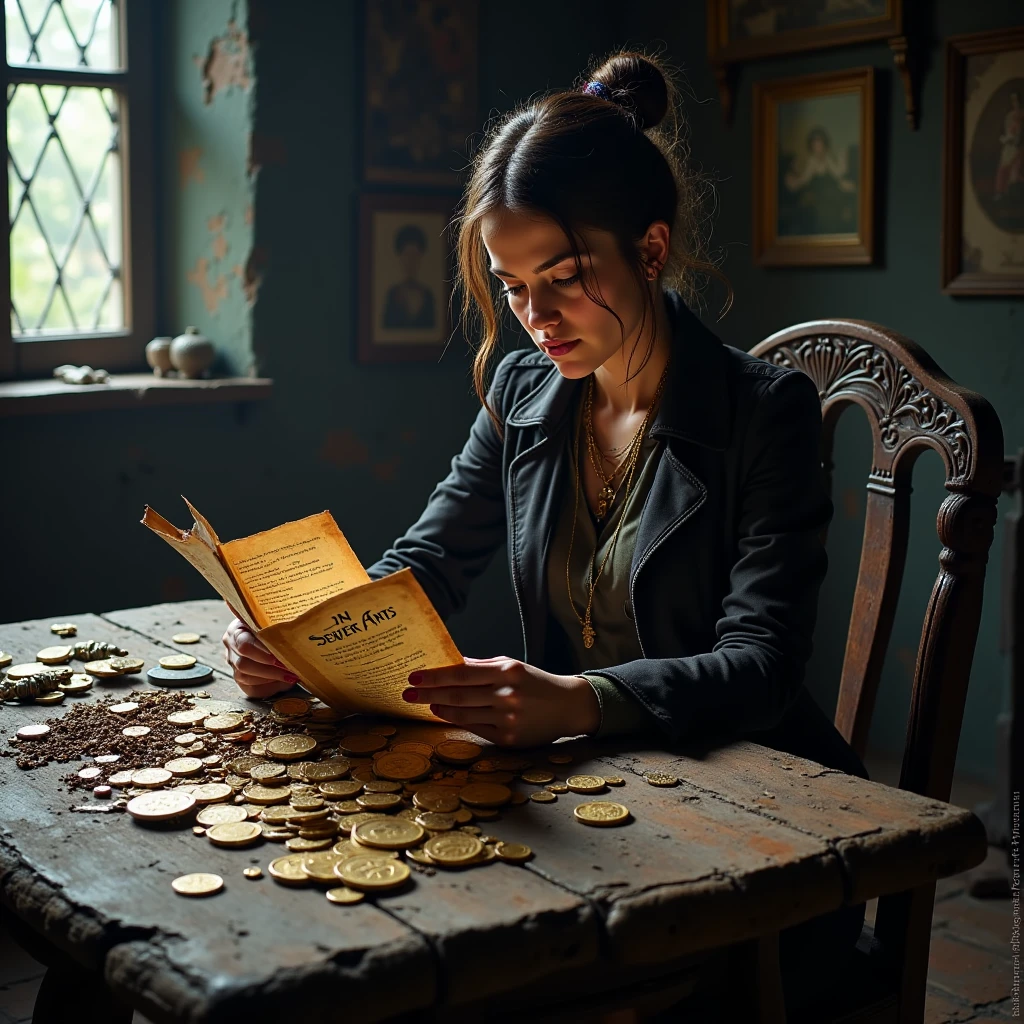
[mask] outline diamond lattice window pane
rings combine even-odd
[[[71,329],[75,333],[122,328],[125,324],[123,294],[120,284],[121,248],[121,172],[117,98],[110,89],[21,84],[9,88],[8,111],[12,284],[12,331],[16,337]]]
[[[41,64],[54,67],[75,68],[86,66],[100,70],[112,70],[120,67],[116,0],[5,0],[7,39],[7,59],[10,64]]]

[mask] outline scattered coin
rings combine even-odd
[[[157,660],[161,668],[172,670],[185,669],[191,668],[198,662],[194,656],[187,654],[174,654],[161,657]]]
[[[70,695],[76,695],[86,692],[92,688],[93,684],[92,678],[85,674],[77,673],[72,675],[68,681],[58,684],[59,690],[64,693]]]
[[[338,748],[344,754],[356,755],[369,754],[382,749],[387,746],[387,739],[382,736],[363,733],[359,734],[350,734],[341,738],[338,742]]]
[[[37,673],[46,671],[47,666],[40,662],[25,663],[11,666],[7,671],[7,680],[17,680],[26,678]]]
[[[139,725],[135,726],[129,726],[122,729],[122,735],[132,738],[140,738],[148,735],[151,731],[150,727],[146,726]]]
[[[196,803],[194,795],[186,793],[181,790],[160,790],[138,796],[129,801],[126,808],[127,812],[139,821],[155,821],[166,820],[186,814],[194,808]]]
[[[108,780],[109,784],[117,788],[123,788],[131,785],[131,781],[132,771],[121,771],[110,776]]]
[[[116,762],[121,759],[119,754],[105,754],[101,755],[97,755],[94,759],[96,763],[107,764],[117,763]]]
[[[368,810],[384,811],[396,808],[401,805],[401,797],[396,794],[390,793],[364,793],[356,797],[356,802],[362,807]]]
[[[475,743],[458,740],[445,740],[435,746],[434,753],[440,760],[453,764],[468,764],[480,757],[482,753],[482,747]]]
[[[563,794],[569,791],[569,786],[564,783],[555,782],[547,784],[544,789],[556,794]]]
[[[122,674],[134,674],[140,672],[145,663],[143,659],[127,657],[114,657],[109,659],[110,667]]]
[[[362,791],[363,784],[357,780],[338,780],[318,783],[318,791],[326,797],[335,798],[344,798],[353,797],[357,794]]]
[[[388,752],[374,762],[374,773],[380,778],[402,782],[422,779],[431,772],[432,766],[429,757],[415,752]]]
[[[215,803],[229,798],[234,795],[231,786],[224,783],[206,783],[208,784],[197,785],[192,788],[192,795],[196,802],[204,804]]]
[[[534,802],[541,802],[543,803],[556,801],[558,796],[546,789],[533,792],[529,795],[529,799]]]
[[[210,873],[191,873],[175,878],[171,884],[174,891],[181,895],[195,897],[209,896],[219,892],[223,887],[223,877]]]
[[[423,810],[444,813],[454,813],[459,809],[460,801],[458,791],[439,787],[419,789],[413,796],[413,802],[414,806]]]
[[[232,731],[242,725],[244,721],[244,717],[241,713],[235,712],[226,712],[228,713],[216,714],[203,718],[203,727],[209,731],[219,733]]]
[[[295,717],[302,716],[308,713],[312,706],[311,702],[302,698],[293,697],[279,699],[273,703],[272,708],[273,713],[282,717]]]
[[[661,787],[673,787],[679,784],[679,779],[673,775],[657,772],[645,772],[643,776],[646,782],[652,786]]]
[[[390,753],[405,752],[409,752],[421,754],[428,757],[432,756],[435,748],[430,744],[418,741],[401,741],[392,745],[390,749]]]
[[[349,770],[349,763],[343,759],[335,759],[322,762],[309,764],[304,767],[303,773],[307,781],[314,782],[331,782],[342,778]]]
[[[82,769],[78,772],[78,777],[84,780],[89,780],[97,778],[103,773],[99,767],[89,766]]]
[[[262,836],[262,829],[258,823],[247,821],[239,821],[237,822],[221,822],[209,827],[206,834],[208,839],[216,845],[227,847],[238,847],[248,845]]]
[[[174,634],[171,639],[173,643],[182,644],[190,644],[200,642],[201,638],[200,634],[192,632],[183,632]]]
[[[268,866],[269,873],[274,880],[282,884],[296,886],[303,886],[309,883],[309,878],[302,868],[302,862],[305,856],[301,853],[292,853],[272,860]]]
[[[286,772],[285,766],[280,764],[263,762],[253,766],[249,771],[249,775],[255,781],[263,783],[267,781],[285,776]]]
[[[327,901],[337,904],[354,904],[362,901],[365,897],[363,892],[350,889],[344,886],[328,889],[326,895]]]
[[[13,657],[10,653],[0,650],[0,668],[3,668],[11,664]]]
[[[163,786],[173,777],[171,772],[164,768],[145,768],[137,770],[132,773],[132,785],[141,786],[147,788],[155,788]]]
[[[289,734],[291,735],[278,736],[266,742],[266,749],[269,756],[288,761],[297,760],[316,749],[317,743],[312,737],[300,734]]]
[[[399,887],[407,881],[411,873],[410,868],[403,861],[384,857],[371,855],[348,857],[340,861],[335,868],[335,873],[348,887],[362,891],[384,891]]]
[[[455,827],[456,822],[455,815],[429,811],[423,811],[418,814],[414,821],[429,831],[448,831]]]
[[[62,637],[67,637],[76,636],[78,629],[77,624],[70,622],[60,622],[51,624],[50,631]]]
[[[526,782],[536,784],[546,784],[554,781],[555,777],[553,773],[545,769],[535,769],[521,772],[520,778]]]
[[[433,861],[444,866],[455,866],[464,864],[474,859],[483,849],[483,845],[477,837],[461,831],[455,831],[432,837],[426,842],[423,848]]]
[[[123,673],[113,667],[109,658],[105,659],[98,659],[85,662],[83,666],[85,672],[89,674],[102,678],[110,678],[117,677]]]
[[[363,821],[352,829],[352,839],[362,844],[380,849],[393,850],[410,848],[421,842],[425,834],[423,826],[407,819],[387,818]]]
[[[203,770],[203,761],[197,758],[187,756],[169,760],[164,764],[164,768],[169,771],[175,776],[184,777],[193,775]]]
[[[111,713],[120,715],[133,713],[139,709],[139,703],[132,701],[127,701],[110,705],[107,710]]]
[[[290,798],[291,794],[290,788],[286,786],[266,786],[255,782],[243,787],[242,794],[246,801],[256,804],[269,805],[287,802]]]
[[[603,791],[606,785],[604,781],[603,777],[594,775],[575,775],[567,778],[565,781],[566,786],[573,792],[585,794],[598,793]]]
[[[41,739],[50,733],[50,727],[42,723],[35,723],[21,727],[17,731],[17,735],[19,739],[28,740]]]
[[[195,685],[208,681],[213,675],[213,670],[211,666],[198,663],[187,669],[166,669],[159,666],[154,666],[147,670],[147,679],[151,684],[165,687]]]
[[[550,754],[547,759],[550,763],[559,764],[567,764],[573,761],[572,755],[566,754]]]
[[[197,813],[196,820],[198,824],[207,827],[219,824],[245,821],[248,816],[244,807],[232,804],[212,804],[204,807]]]
[[[171,724],[182,725],[196,725],[202,722],[207,716],[207,712],[199,709],[194,709],[175,712],[168,715],[166,721]]]
[[[626,823],[630,818],[630,812],[624,804],[607,801],[594,801],[577,805],[574,809],[574,818],[583,824],[602,827],[615,826]]]
[[[459,797],[463,802],[471,807],[493,808],[502,806],[510,801],[513,792],[505,785],[490,783],[477,783],[465,786],[459,792]]]
[[[36,653],[36,660],[46,665],[52,665],[63,664],[71,660],[74,650],[73,646],[51,646],[43,649]]]
[[[108,785],[101,784],[94,787],[92,791],[94,796],[103,799],[109,798],[112,794],[112,788]]]
[[[621,786],[625,785],[625,779],[619,776],[606,776],[603,777],[606,784],[610,786]]]
[[[262,878],[263,874],[262,869],[257,866],[251,866],[243,869],[242,875],[250,880],[256,880]]]
[[[66,699],[66,693],[62,690],[58,689],[57,691],[53,691],[45,694],[42,694],[34,698],[34,703],[43,706],[60,704]]]

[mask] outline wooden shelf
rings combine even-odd
[[[133,409],[163,406],[253,401],[271,397],[272,379],[234,377],[191,380],[173,377],[157,377],[152,374],[112,374],[107,384],[85,385],[70,385],[56,379],[0,381],[0,417],[90,411],[125,408]]]

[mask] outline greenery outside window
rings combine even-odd
[[[143,367],[143,350],[154,328],[153,61],[150,0],[5,0],[3,73],[7,102],[5,184],[9,199],[9,246],[0,248],[0,286],[10,308],[7,326],[0,331],[0,378],[48,376],[59,363],[86,363],[113,371]]]

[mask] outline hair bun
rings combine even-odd
[[[669,105],[669,95],[665,74],[653,60],[641,53],[625,51],[617,53],[606,60],[589,74],[589,80],[600,83],[610,94],[610,99],[625,109],[636,119],[641,130],[645,131],[658,125],[665,118]]]

